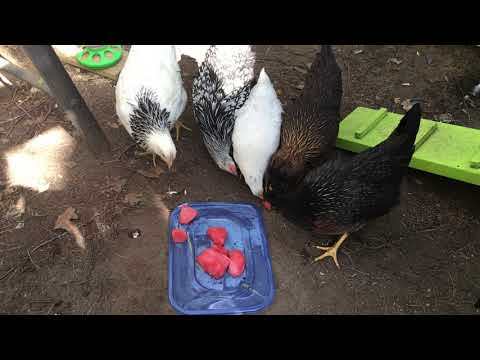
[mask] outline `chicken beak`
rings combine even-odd
[[[168,158],[166,162],[169,172],[170,171],[172,170],[173,164],[174,159],[172,158]]]

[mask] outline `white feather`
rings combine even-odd
[[[130,135],[132,133],[130,125],[130,115],[132,111],[132,104],[136,104],[136,97],[141,88],[144,87],[153,91],[161,105],[164,108],[170,113],[169,120],[173,127],[174,124],[183,112],[186,106],[187,99],[187,95],[183,85],[181,74],[181,70],[176,60],[176,53],[174,45],[133,45],[130,50],[128,57],[120,74],[116,87],[116,110],[120,121]]]
[[[272,155],[277,149],[279,145],[280,137],[282,107],[272,83],[269,78],[264,69],[261,70],[257,83],[252,90],[249,97],[242,108],[236,112],[236,119],[232,137],[234,158],[238,165],[244,177],[247,184],[254,195],[261,196],[263,189],[263,176]]]
[[[476,95],[480,94],[480,84],[477,84],[472,91],[472,93],[474,96],[478,96]]]

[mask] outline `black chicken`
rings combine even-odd
[[[421,115],[420,104],[415,104],[402,119],[388,139],[374,147],[359,154],[346,161],[330,160],[308,173],[301,182],[295,191],[289,193],[265,192],[264,197],[274,207],[278,208],[289,219],[312,230],[317,234],[328,235],[338,235],[343,234],[333,247],[317,247],[327,252],[314,260],[320,260],[328,256],[332,256],[338,268],[337,250],[350,233],[357,231],[370,220],[384,215],[399,202],[400,188],[401,182],[409,164],[415,148],[414,144],[419,127]]]
[[[315,58],[306,77],[303,91],[299,98],[287,105],[284,115],[281,133],[279,150],[273,155],[265,175],[264,187],[281,193],[293,188],[308,171],[325,161],[334,147],[338,132],[340,117],[340,110],[342,94],[342,82],[341,71],[336,62],[334,54],[330,45],[323,45],[321,51],[317,53]]]

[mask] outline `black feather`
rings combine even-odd
[[[244,59],[239,59],[228,72],[223,64],[224,59],[218,58],[216,46],[211,46],[207,52],[205,59],[199,68],[199,71],[193,82],[192,92],[194,117],[199,126],[200,131],[205,144],[212,156],[219,153],[228,155],[231,149],[232,140],[231,139],[235,121],[235,111],[242,107],[249,95],[253,83],[253,79],[245,75],[249,70],[253,69],[254,63],[254,58],[247,54]],[[227,81],[233,81],[234,77],[238,77],[242,80],[240,85],[235,88],[228,94],[225,92],[224,85]]]
[[[134,104],[132,113],[130,115],[130,124],[132,131],[132,136],[135,142],[145,149],[147,136],[158,130],[163,131],[168,131],[173,126],[169,121],[170,113],[164,109],[158,101],[153,91],[142,87],[136,96],[136,104]]]
[[[335,159],[327,162],[309,172],[302,181],[294,192],[286,194],[265,194],[266,199],[271,202],[273,206],[277,207],[291,220],[323,234],[337,234],[356,231],[368,221],[386,214],[393,207],[399,203],[401,182],[411,160],[414,150],[414,143],[419,127],[421,115],[420,106],[417,104],[405,115],[398,126],[386,140],[374,147],[359,154],[348,160]]]

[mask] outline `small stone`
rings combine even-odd
[[[134,229],[136,230],[131,231],[129,234],[130,237],[134,239],[139,238],[142,234],[142,232],[138,229]]]

